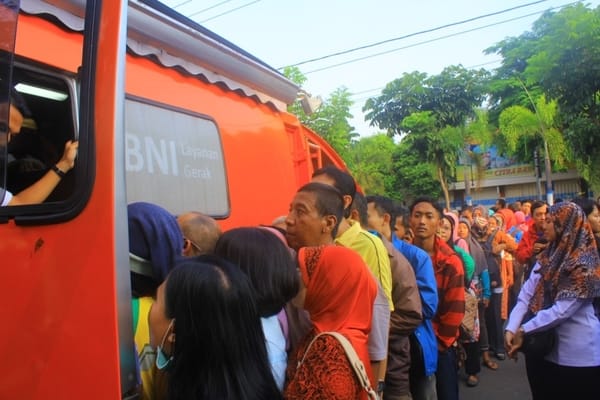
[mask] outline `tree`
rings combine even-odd
[[[349,161],[351,145],[358,135],[353,126],[350,125],[349,121],[352,117],[350,110],[353,104],[351,98],[351,94],[346,88],[342,87],[335,90],[322,104],[317,111],[310,115],[306,115],[299,101],[297,101],[288,107],[288,111],[297,116],[302,123],[316,132],[327,141],[346,162]],[[286,67],[284,70],[284,75],[297,84],[301,86],[305,83],[307,79],[297,67]]]
[[[499,119],[501,134],[505,139],[509,153],[514,155],[518,141],[526,137],[540,138],[543,144],[543,152],[545,161],[546,179],[546,192],[548,197],[548,203],[553,204],[549,194],[552,190],[551,185],[551,161],[554,160],[556,167],[562,167],[570,155],[563,139],[562,133],[560,132],[555,123],[557,112],[557,102],[553,101],[547,102],[545,96],[541,95],[536,101],[530,98],[534,112],[529,109],[518,105],[509,107],[502,112]],[[522,88],[527,92],[526,87]]]
[[[363,109],[366,113],[365,117],[371,124],[387,131],[390,136],[403,134],[401,122],[413,113],[427,111],[431,112],[435,120],[435,127],[440,129],[446,126],[461,126],[470,118],[475,117],[475,108],[481,105],[486,93],[486,85],[489,73],[483,69],[477,70],[469,70],[459,65],[446,67],[439,75],[430,76],[416,71],[409,74],[405,73],[402,77],[387,84],[379,97],[368,99]]]
[[[454,176],[455,167],[458,160],[459,150],[464,144],[464,139],[460,128],[447,125],[441,129],[435,127],[436,120],[432,113],[427,111],[414,113],[404,119],[402,123],[402,128],[410,133],[405,140],[410,147],[416,154],[420,155],[420,162],[429,163],[433,168],[446,202],[446,207],[450,210],[450,202],[448,186],[450,178]]]
[[[380,194],[395,198],[399,198],[395,185],[393,165],[393,156],[396,146],[392,139],[384,134],[378,134],[373,136],[361,138],[360,140],[353,144],[351,154],[348,162],[348,166],[353,173],[353,176],[360,185],[365,193],[374,194]]]
[[[441,187],[439,183],[435,178],[435,173],[431,164],[423,162],[418,154],[413,150],[408,141],[402,141],[397,146],[392,156],[392,162],[393,178],[395,193],[389,197],[408,203],[412,202],[417,196],[426,194],[436,198],[440,197],[442,193]]]
[[[556,122],[561,128],[566,145],[577,155],[576,162],[579,172],[588,180],[595,191],[600,191],[600,177],[596,167],[600,162],[600,8],[590,9],[580,3],[564,8],[557,12],[547,12],[535,22],[532,31],[515,38],[508,39],[489,49],[500,54],[504,57],[501,69],[506,74],[510,73],[511,66],[519,65],[519,76],[531,91],[534,98],[538,97],[537,88],[545,94],[547,98],[556,99],[558,110]],[[516,104],[504,104],[503,109]],[[520,105],[528,107],[522,101]]]
[[[481,104],[485,96],[488,73],[484,70],[468,70],[459,65],[445,68],[439,75],[428,77],[425,73],[414,72],[387,84],[380,97],[368,100],[363,110],[368,112],[366,118],[392,136],[398,134],[405,137],[401,141],[417,155],[417,162],[428,163],[433,169],[441,187],[448,209],[450,205],[448,185],[455,174],[455,167],[460,151],[464,146],[466,135],[465,127],[468,121],[476,119],[476,110]]]

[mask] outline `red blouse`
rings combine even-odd
[[[287,376],[287,385],[284,391],[284,398],[288,400],[320,399],[327,400],[344,400],[367,399],[366,393],[362,389],[341,345],[334,337],[327,335],[321,336],[313,343],[305,357],[302,365],[298,368],[298,362],[302,360],[306,348],[315,336],[316,332],[314,330],[298,345],[298,351],[291,355],[288,361]]]

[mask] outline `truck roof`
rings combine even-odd
[[[156,0],[128,0],[127,45],[129,51],[137,55],[155,59],[165,67],[182,69],[188,73],[205,79],[212,83],[222,84],[233,91],[241,91],[244,95],[254,98],[262,103],[269,104],[282,111],[297,98],[300,87],[269,65],[220,36]],[[53,16],[70,30],[84,31],[85,0],[21,0],[21,10],[30,14]]]

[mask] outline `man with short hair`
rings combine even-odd
[[[333,186],[341,193],[344,199],[344,218],[340,223],[339,229],[335,239],[335,243],[352,249],[359,253],[379,283],[378,294],[374,305],[372,330],[369,336],[369,352],[374,376],[378,379],[378,391],[383,392],[386,369],[386,361],[388,350],[390,311],[394,311],[394,305],[392,299],[392,277],[389,257],[385,247],[380,239],[362,228],[359,223],[349,219],[351,207],[356,191],[356,183],[351,175],[333,166],[326,166],[314,172],[311,182],[319,182]]]
[[[443,210],[434,199],[427,197],[418,197],[410,207],[410,223],[415,235],[414,244],[428,253],[432,260],[436,279],[439,299],[437,311],[432,321],[437,340],[438,350],[438,363],[436,378],[437,395],[439,400],[458,400],[458,384],[456,342],[459,335],[459,328],[464,316],[465,308],[464,285],[464,268],[458,255],[441,239],[436,235],[443,214]]]
[[[521,210],[523,213],[525,217],[525,221],[528,222],[531,218],[531,211],[532,201],[527,199],[521,201]]]
[[[396,237],[400,240],[404,240],[408,243],[412,243],[414,236],[411,228],[409,222],[409,213],[407,208],[403,206],[399,205],[395,205],[393,209],[393,213],[390,215],[394,216],[391,221],[392,223],[392,228]]]
[[[337,189],[329,185],[318,183],[308,183],[301,187],[296,193],[290,204],[289,211],[285,221],[286,227],[285,236],[289,246],[296,251],[302,247],[311,246],[332,245],[340,222],[343,218],[344,208],[344,199]],[[288,304],[286,311],[289,327],[289,337],[290,349],[294,349],[297,343],[310,331],[312,324],[306,312]]]
[[[437,342],[431,321],[437,310],[438,302],[437,285],[431,259],[427,253],[418,247],[407,242],[392,232],[392,224],[395,208],[392,200],[382,196],[367,196],[367,203],[368,227],[377,231],[385,238],[391,241],[396,249],[407,258],[414,271],[420,296],[423,320],[417,328],[415,334],[410,335],[411,349],[410,386],[412,397],[416,400],[437,400],[435,377],[437,366]],[[408,224],[408,212],[403,217]]]
[[[389,400],[411,400],[409,372],[411,363],[410,354],[410,344],[409,337],[422,322],[422,309],[415,274],[408,260],[377,230],[371,232],[381,239],[388,252],[392,273],[392,297],[394,304],[394,310],[391,315],[387,367],[383,397]],[[358,221],[368,222],[367,203],[365,198],[361,193],[356,193],[350,215],[355,215],[354,210],[358,212]],[[361,224],[364,229],[368,226]]]
[[[547,210],[547,204],[541,201],[534,201],[531,205],[531,209],[532,217],[528,224],[528,228],[519,242],[515,255],[517,261],[525,266],[524,275],[524,280],[528,279],[532,267],[535,262],[534,257],[538,255],[547,246],[547,242],[544,236],[544,226]]]
[[[216,220],[199,212],[191,211],[186,213],[182,214],[177,217],[177,221],[183,235],[184,240],[183,255],[189,257],[198,256],[213,253],[216,243],[221,235],[221,230]]]
[[[41,178],[31,185],[18,193],[14,194],[4,188],[0,187],[0,206],[8,206],[38,204],[46,200],[63,178],[74,166],[75,159],[77,154],[78,142],[69,140],[65,144],[63,155],[59,161],[48,170]],[[16,90],[12,89],[10,96],[10,107],[8,101],[0,102],[0,120],[6,120],[8,117],[8,123],[3,123],[7,132],[6,141],[10,142],[12,136],[20,133],[25,117],[29,116],[30,112],[23,98]],[[2,138],[3,132],[0,132],[0,141]]]

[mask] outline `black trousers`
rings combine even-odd
[[[597,400],[599,396],[598,382],[600,381],[600,366],[594,367],[576,367],[562,366],[539,358],[526,357],[526,369],[533,400],[562,400],[566,399],[589,400]]]

